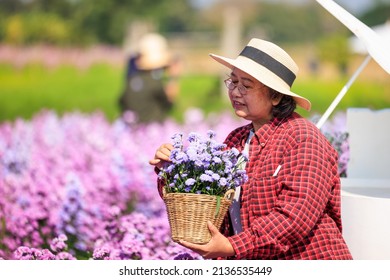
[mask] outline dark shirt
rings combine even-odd
[[[124,91],[120,97],[119,101],[119,105],[122,112],[131,111],[135,113],[139,122],[163,121],[167,116],[172,107],[172,103],[168,99],[164,88],[162,68],[161,70],[143,71],[139,70],[128,77]]]

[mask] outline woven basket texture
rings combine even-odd
[[[211,221],[220,230],[221,225],[234,196],[234,190],[229,190],[224,197],[220,197],[219,208],[218,205],[218,200],[217,196],[201,194],[183,193],[164,193],[163,198],[166,206],[171,232],[171,239],[176,242],[180,240],[184,240],[192,243],[201,244],[207,243],[211,238],[211,236],[207,226],[207,221]]]

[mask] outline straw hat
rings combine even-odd
[[[168,49],[168,45],[166,39],[162,36],[158,34],[154,33],[150,33],[143,36],[140,40],[138,44],[138,50],[140,57],[137,63],[139,69],[148,70],[156,69],[168,66],[171,58]]]
[[[310,111],[311,104],[309,100],[295,93],[291,92],[291,87],[296,77],[298,71],[298,67],[291,57],[282,49],[273,43],[264,40],[253,38],[242,51],[236,59],[232,59],[213,54],[209,55],[218,62],[230,68],[230,69],[237,68],[245,72],[265,85],[283,94],[292,96],[298,105],[308,111]]]

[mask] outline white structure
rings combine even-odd
[[[383,24],[379,25],[377,25],[370,28],[385,42],[385,45],[390,46],[390,19]],[[358,37],[354,36],[349,39],[349,43],[351,48],[353,52],[365,55],[367,55],[368,51],[366,46],[365,45]]]
[[[355,17],[332,0],[316,0],[320,4],[334,16],[349,29],[354,33],[358,40],[364,45],[364,49],[367,54],[365,59],[336,97],[329,107],[317,123],[316,126],[320,129],[346,93],[357,77],[366,66],[371,59],[372,58],[388,73],[390,74],[390,56],[388,52],[390,48],[390,42],[388,32],[388,28],[387,24],[382,27],[376,27],[376,32]]]
[[[390,109],[375,111],[367,109],[352,109],[347,110],[347,130],[349,134],[350,154],[347,178],[342,178],[342,204],[343,234],[354,259],[383,259],[390,260],[390,145]]]

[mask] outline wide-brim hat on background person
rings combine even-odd
[[[138,52],[140,56],[137,62],[138,68],[144,70],[150,70],[162,68],[166,67],[170,64],[171,60],[171,55],[168,49],[168,44],[166,39],[162,35],[155,33],[148,33],[142,37],[138,43]]]
[[[309,100],[291,91],[291,87],[296,77],[299,68],[292,58],[282,49],[278,46],[270,42],[261,39],[253,38],[241,52],[236,59],[228,58],[213,54],[209,55],[218,62],[230,68],[230,69],[237,68],[250,75],[265,85],[283,94],[291,96],[296,101],[297,105],[310,112],[311,104]]]

